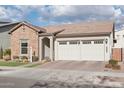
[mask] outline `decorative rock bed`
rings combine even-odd
[[[112,78],[104,76],[105,77],[97,76],[90,76],[88,77],[79,77],[81,78],[76,81],[78,82],[72,82],[74,81],[70,82],[55,81],[43,81],[37,82],[33,85],[30,87],[35,88],[114,88],[119,87],[117,88],[122,87],[124,86],[124,84],[122,84],[119,82],[117,82]]]

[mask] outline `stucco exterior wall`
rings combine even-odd
[[[38,56],[38,32],[37,32],[29,27],[27,26],[21,27],[23,26],[20,27],[11,33],[11,44],[12,58],[14,57],[12,56],[28,56],[29,58],[30,47],[32,47],[32,53],[36,52],[35,53],[35,56]],[[28,41],[28,54],[26,55],[21,55],[20,50],[20,43],[21,39],[27,39]]]
[[[115,34],[115,39],[118,41],[116,42],[114,47],[117,48],[124,48],[124,30],[120,30],[122,31],[116,31]]]

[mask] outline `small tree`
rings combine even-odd
[[[3,59],[3,48],[1,46],[0,51],[0,59]]]
[[[6,61],[11,60],[11,49],[5,49],[4,54],[4,60]]]

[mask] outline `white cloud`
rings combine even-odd
[[[5,8],[1,7],[0,8],[0,18],[6,18],[7,16]]]
[[[121,29],[123,27],[124,23],[124,6],[115,6],[115,17],[114,15],[115,19],[116,29]]]
[[[36,9],[37,11],[36,6],[22,6],[16,5],[18,6],[0,6],[0,19],[11,19],[12,21],[16,21],[25,20],[25,18],[30,12],[35,10]]]
[[[106,16],[111,15],[115,12],[113,12],[114,8],[111,6],[97,6],[99,5],[95,6],[86,6],[77,5],[73,6],[53,6],[53,14],[57,16],[67,15],[68,16],[84,15],[90,14],[94,15],[92,14],[96,15],[105,16],[108,15]]]
[[[50,6],[40,6],[36,5],[38,6],[10,6],[6,7],[4,6],[0,6],[0,18],[5,18],[13,20],[23,20],[28,19],[28,18],[27,14],[28,15],[33,11],[37,12],[39,16],[36,21],[41,22],[47,22],[51,24],[54,23],[70,23],[83,21],[100,20],[104,20],[113,19],[114,11],[114,7],[112,6],[106,6],[102,5],[104,6],[99,5],[101,6],[95,5],[97,6],[85,5],[72,5],[68,6],[70,5],[62,5],[54,6],[56,5]],[[119,12],[118,10],[118,14],[119,16]]]
[[[59,5],[57,6],[49,6],[45,7],[45,6],[40,9],[40,13],[41,15],[40,20],[41,18],[41,22],[45,20],[45,21],[49,20],[55,23],[67,23],[78,22],[82,21],[97,20],[104,20],[113,19],[114,17],[114,7],[112,6],[97,6],[99,5],[93,6],[88,5],[90,6],[85,5],[87,6],[83,5],[82,6],[80,5],[73,5],[67,6],[63,5]]]
[[[8,7],[6,7],[0,6],[0,19],[9,19],[14,20],[12,21],[18,20],[22,18],[23,18],[22,15],[22,14],[19,10]]]

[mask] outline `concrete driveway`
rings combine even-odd
[[[52,62],[49,62],[44,64],[38,67],[41,68],[50,69],[54,69],[69,70],[87,70],[90,71],[88,70],[93,71],[104,71],[104,67],[106,63],[107,62],[100,62],[96,61],[98,62],[93,61],[95,62],[85,61],[56,61]]]

